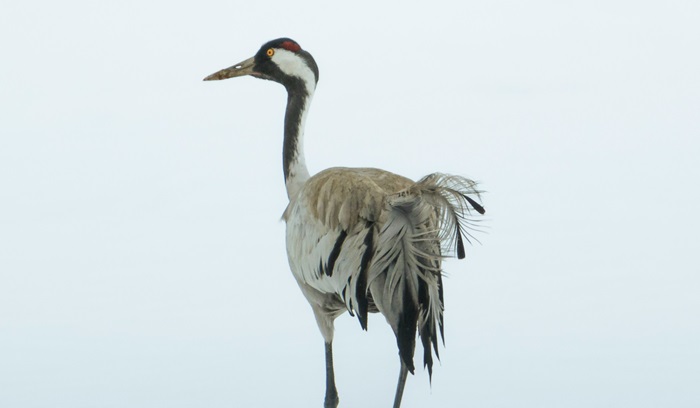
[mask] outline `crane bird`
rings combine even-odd
[[[455,252],[460,259],[465,257],[464,242],[471,237],[469,229],[473,226],[472,210],[484,215],[476,182],[462,177],[433,173],[416,182],[390,172],[373,168],[330,168],[311,177],[307,169],[303,148],[304,125],[319,76],[317,64],[310,54],[288,37],[266,42],[253,57],[208,76],[204,80],[219,80],[247,75],[280,83],[286,88],[288,95],[284,122],[283,159],[284,177],[289,203],[283,215],[286,225],[286,246],[290,268],[301,290],[311,306],[325,343],[326,377],[325,408],[336,408],[339,400],[334,377],[332,346],[335,319],[346,311],[358,319],[362,329],[367,330],[368,312],[380,312],[395,333],[399,353],[400,371],[393,407],[399,408],[408,372],[414,373],[413,359],[417,332],[423,345],[423,363],[432,377],[433,350],[438,358],[438,331],[444,343],[443,312],[442,257]]]

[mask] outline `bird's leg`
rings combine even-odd
[[[393,408],[400,408],[403,393],[408,371],[407,367],[402,360],[401,365],[399,377],[396,392]]]
[[[326,342],[325,345],[326,367],[326,391],[324,403],[324,408],[337,408],[339,400],[335,382],[333,363],[332,346],[332,342]]]

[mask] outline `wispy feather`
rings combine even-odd
[[[481,191],[477,189],[477,182],[460,176],[433,173],[420,180],[410,189],[419,191],[425,201],[433,207],[438,215],[438,223],[439,235],[443,250],[445,254],[456,254],[458,259],[464,259],[465,255],[464,239],[468,242],[476,238],[471,234],[476,228],[476,220],[470,218],[473,210],[484,215],[485,209],[477,200],[481,201]]]

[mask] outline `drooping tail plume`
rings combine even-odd
[[[475,220],[470,218],[471,210],[482,214],[486,211],[478,202],[480,193],[474,182],[464,177],[436,174],[426,176],[407,189],[387,197],[388,218],[379,232],[376,252],[370,274],[369,285],[375,299],[380,299],[380,307],[395,331],[401,359],[410,372],[414,372],[413,357],[415,346],[415,332],[419,332],[424,349],[424,364],[432,375],[432,348],[438,357],[437,331],[444,340],[443,315],[443,296],[441,262],[443,256],[455,253],[460,259],[465,257],[464,240],[470,241]]]

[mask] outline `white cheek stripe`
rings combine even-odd
[[[307,65],[304,60],[293,52],[283,49],[276,49],[274,54],[271,59],[286,75],[298,77],[303,80],[306,85],[309,95],[312,95],[315,89],[316,80],[313,72]]]

